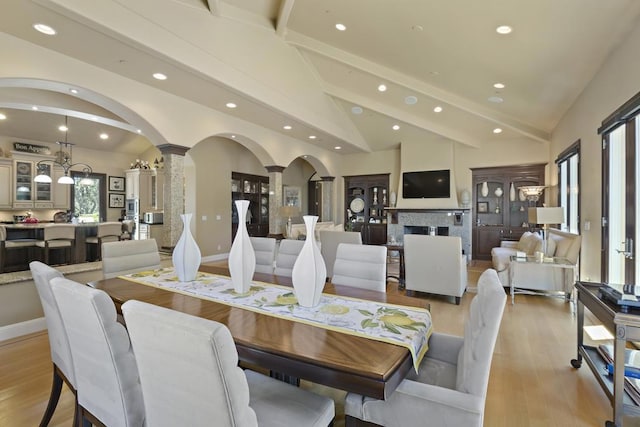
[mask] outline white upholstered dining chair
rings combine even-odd
[[[51,287],[50,281],[55,278],[64,278],[63,274],[55,269],[38,261],[32,261],[29,265],[45,316],[50,347],[51,358],[53,363],[53,378],[51,391],[48,403],[40,425],[44,427],[48,425],[55,410],[61,393],[63,381],[75,395],[77,402],[75,374],[69,341],[63,324],[61,315]]]
[[[482,427],[486,396],[492,358],[506,301],[506,294],[495,270],[489,268],[480,277],[478,283],[478,293],[471,302],[469,314],[465,324],[464,337],[460,337],[433,332],[429,340],[429,349],[420,365],[418,374],[411,373],[385,401],[348,393],[345,403],[346,425],[352,425],[353,418],[367,422],[389,427],[418,425]]]
[[[35,246],[36,239],[27,238],[23,239],[7,240],[7,234],[6,227],[0,224],[0,273],[4,273],[7,261],[8,251],[16,249],[27,249]]]
[[[228,426],[328,426],[334,418],[334,404],[332,400],[258,373],[238,368],[238,355],[231,334],[226,326],[220,323],[131,299],[122,305],[122,309],[129,331],[134,352],[138,363],[148,426],[160,427],[189,426],[193,427],[217,425]]]
[[[327,277],[332,279],[333,273],[333,267],[335,262],[338,245],[342,243],[362,244],[362,238],[361,233],[357,232],[338,231],[328,230],[320,230],[319,234],[320,238],[320,247],[322,256],[324,260],[327,271]]]
[[[305,242],[301,240],[284,239],[280,242],[276,257],[274,274],[277,275],[291,277],[294,264]]]
[[[114,242],[107,242],[102,245],[102,265],[103,275],[105,279],[146,270],[160,269],[160,257],[155,239],[146,239],[144,240],[125,240]]]
[[[333,276],[330,282],[335,285],[343,285],[374,290],[381,292],[386,292],[386,264],[387,250],[386,246],[340,243],[337,248],[336,257],[333,269]]]
[[[123,325],[117,322],[115,305],[109,296],[103,291],[63,278],[53,278],[51,282],[52,290],[60,312],[65,330],[69,339],[76,380],[79,418],[95,424],[96,420],[106,426],[141,427],[145,425],[144,405],[136,361],[131,346],[127,331]]]
[[[270,274],[274,274],[274,267],[276,244],[276,238],[258,237],[249,237],[255,254],[256,262],[255,272]]]
[[[64,249],[67,254],[67,263],[72,265],[75,261],[75,257],[74,255],[76,239],[75,240],[76,227],[75,225],[67,224],[51,224],[43,227],[43,238],[35,241],[35,246],[40,248],[43,255],[44,263],[49,264],[50,251]]]

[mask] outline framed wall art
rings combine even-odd
[[[125,192],[125,177],[109,176],[109,182],[108,180],[109,187],[109,191],[118,192]]]

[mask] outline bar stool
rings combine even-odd
[[[97,245],[95,260],[100,260],[102,257],[102,243],[122,240],[121,239],[123,225],[119,222],[106,222],[98,225],[97,228],[97,235],[86,237],[85,241],[89,248],[93,245]]]
[[[5,268],[7,256],[7,251],[14,249],[21,249],[25,248],[34,247],[36,240],[34,239],[25,239],[7,240],[7,233],[5,225],[0,225],[0,273],[5,273]]]
[[[35,246],[41,248],[44,253],[44,263],[49,265],[49,258],[50,250],[55,249],[65,249],[68,253],[68,264],[71,264],[75,262],[74,252],[75,248],[75,234],[76,226],[63,224],[52,224],[43,228],[43,240],[35,240]]]

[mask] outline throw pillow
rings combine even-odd
[[[528,232],[523,233],[523,234],[518,242],[517,246],[517,250],[520,251],[527,252],[527,238],[533,233],[526,231]]]
[[[545,254],[545,256],[549,257],[553,257],[556,251],[556,243],[555,239],[554,239],[549,236],[547,240],[547,246]]]

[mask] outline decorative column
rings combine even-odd
[[[184,162],[184,155],[190,148],[171,144],[164,144],[156,147],[160,150],[164,160],[164,183],[163,196],[164,204],[163,208],[164,212],[163,218],[164,222],[163,229],[161,247],[166,248],[173,248],[177,242],[182,232],[182,221],[180,215],[184,213],[185,207]]]
[[[268,173],[269,179],[269,237],[282,238],[286,223],[285,219],[279,217],[278,212],[279,208],[283,205],[283,186],[282,173],[285,168],[286,167],[274,165],[265,167]]]
[[[320,205],[321,203],[320,221],[331,221],[333,217],[333,190],[335,177],[329,176],[321,177],[320,186],[321,184],[321,196]]]

